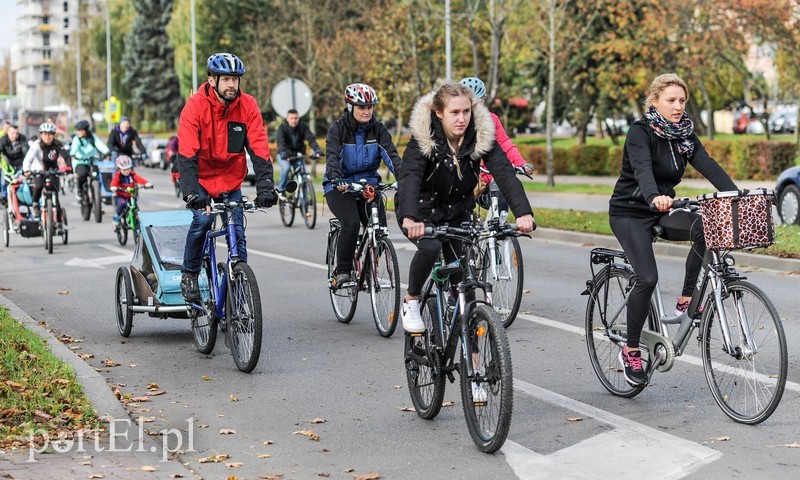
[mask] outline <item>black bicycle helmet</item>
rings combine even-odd
[[[81,130],[85,130],[88,132],[90,129],[90,125],[88,121],[86,120],[79,120],[75,125],[75,130],[77,131]]]

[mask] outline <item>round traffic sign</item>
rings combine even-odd
[[[271,95],[271,103],[275,112],[282,117],[286,117],[288,110],[293,109],[297,110],[299,115],[303,116],[310,110],[312,103],[312,96],[310,88],[301,80],[292,78],[286,78],[278,83],[273,89]]]

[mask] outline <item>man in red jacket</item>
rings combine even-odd
[[[275,205],[277,197],[274,191],[273,172],[267,135],[256,99],[240,90],[240,82],[246,67],[238,57],[229,53],[215,53],[207,59],[208,80],[190,97],[181,113],[178,131],[178,162],[182,195],[187,207],[193,210],[194,216],[186,238],[181,285],[182,295],[186,301],[196,301],[200,299],[197,277],[201,268],[203,244],[206,232],[212,227],[213,219],[209,208],[211,198],[218,199],[225,195],[229,201],[242,199],[241,186],[247,172],[245,149],[251,158],[256,178],[257,206],[267,208]],[[240,208],[233,211],[240,260],[247,261],[246,244],[243,225],[243,213]]]

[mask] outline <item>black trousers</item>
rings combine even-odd
[[[706,248],[703,232],[702,218],[698,212],[674,211],[671,215],[667,214],[643,218],[611,216],[609,220],[612,231],[621,245],[635,272],[636,283],[629,296],[627,308],[628,346],[632,348],[638,348],[641,332],[647,317],[651,297],[658,281],[658,273],[653,247],[652,227],[658,224],[664,228],[662,238],[673,241],[692,241],[692,247],[685,264],[685,274],[682,295],[689,296],[693,293],[702,263]]]
[[[352,270],[358,234],[361,224],[366,225],[369,218],[366,201],[361,195],[355,195],[351,192],[341,192],[334,189],[325,194],[326,200],[334,216],[339,220],[341,227],[337,247],[337,264],[335,274],[346,273]],[[386,226],[386,215],[383,202],[379,200],[378,205],[380,223]]]
[[[443,253],[444,258],[447,263],[452,262],[463,255],[463,241],[453,240],[443,241],[424,237],[412,241],[418,247],[412,259],[409,270],[408,295],[415,297],[420,295],[425,282],[429,276],[439,257],[439,252]],[[431,223],[425,222],[429,226],[439,226],[447,224],[454,226],[459,226],[470,219],[470,215],[466,212],[461,219],[447,222]],[[463,276],[459,273],[451,275],[450,280],[451,285],[456,285]]]

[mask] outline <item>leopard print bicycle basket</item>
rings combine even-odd
[[[774,228],[772,208],[775,199],[773,191],[765,188],[752,190],[717,192],[699,196],[704,228],[704,234],[707,248],[717,251],[721,250],[748,249],[768,246],[774,244]]]

